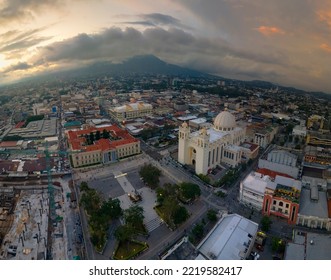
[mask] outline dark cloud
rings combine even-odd
[[[12,65],[4,69],[3,72],[4,73],[14,72],[20,70],[27,70],[33,67],[34,66],[25,62],[19,62],[19,63]]]
[[[29,38],[22,40],[16,41],[12,43],[5,45],[4,46],[0,48],[0,52],[3,52],[5,55],[7,51],[8,52],[9,52],[17,50],[25,50],[30,47],[37,45],[40,43],[50,39],[52,37],[36,37],[34,38]]]
[[[44,8],[48,8],[58,6],[64,2],[63,0],[41,0],[43,1],[37,0],[3,0],[1,4],[0,13],[0,22],[1,26],[8,25],[13,21],[19,21],[24,20],[28,18],[34,18],[39,11]]]
[[[122,24],[133,25],[139,25],[151,27],[156,25],[152,22],[148,21],[127,21],[125,22],[121,22]]]
[[[180,26],[181,24],[180,20],[168,15],[159,13],[152,13],[150,14],[142,14],[141,17],[144,18],[149,21],[152,22],[157,25],[169,25]]]
[[[117,28],[110,28],[96,34],[86,34],[84,33],[69,39],[51,44],[47,46],[38,48],[38,54],[29,61],[30,64],[44,66],[53,64],[62,65],[81,65],[88,62],[109,60],[118,62],[135,55],[148,54],[153,54],[169,62],[220,75],[235,75],[236,71],[242,75],[247,71],[249,78],[254,73],[269,73],[270,65],[276,65],[280,68],[285,66],[288,59],[286,55],[280,52],[274,52],[271,56],[267,51],[251,52],[232,45],[228,42],[222,39],[212,39],[196,36],[188,32],[175,28],[166,29],[158,28],[149,28],[143,31],[139,31],[133,28],[127,28],[124,30]]]
[[[150,27],[159,27],[163,28],[166,27],[170,27],[179,28],[187,30],[192,30],[192,28],[184,24],[178,19],[172,16],[166,14],[156,13],[152,13],[148,14],[140,14],[135,16],[129,15],[123,17],[137,18],[140,20],[125,21],[120,23],[124,24],[135,25],[140,25]]]

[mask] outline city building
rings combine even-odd
[[[247,259],[251,252],[254,244],[258,229],[258,224],[237,214],[229,214],[231,215],[226,215],[221,218],[214,227],[200,243],[197,247],[199,254],[196,259],[203,260],[242,260]]]
[[[329,234],[318,233],[308,232],[300,230],[293,230],[293,238],[291,242],[288,242],[286,246],[284,259],[287,260],[331,260],[331,253],[330,249],[331,245],[331,239]]]
[[[308,131],[306,142],[307,145],[317,146],[326,148],[330,148],[331,146],[331,133],[328,131],[324,132],[318,131]]]
[[[298,225],[316,229],[322,229],[330,231],[331,229],[331,223],[330,210],[328,206],[330,198],[329,196],[331,190],[328,190],[328,192],[321,190],[319,190],[317,186],[313,186],[309,188],[302,188],[300,198],[300,204],[298,217],[297,222]]]
[[[261,169],[269,169],[269,170],[289,175],[293,178],[298,178],[300,167],[299,169],[298,162],[298,156],[287,151],[283,150],[275,149],[265,154],[259,159],[258,166]]]
[[[12,129],[8,134],[8,136],[19,136],[23,138],[30,139],[38,139],[48,137],[56,136],[57,134],[57,120],[56,118],[52,118],[48,120],[46,120],[32,121],[28,123],[26,127],[16,128]]]
[[[292,133],[293,136],[306,137],[307,135],[307,130],[306,126],[301,125],[297,125],[293,128]]]
[[[268,185],[265,191],[262,213],[268,216],[273,215],[282,218],[286,219],[289,224],[296,224],[299,210],[299,206],[300,196],[302,185],[300,181],[285,177],[277,175],[273,183]]]
[[[224,163],[232,167],[234,167],[241,163],[242,157],[242,151],[239,145],[244,142],[245,136],[245,128],[237,127],[235,117],[226,110],[216,116],[213,127],[207,129],[205,127],[197,131],[191,132],[190,128],[185,121],[179,128],[178,161],[182,164],[194,165],[196,174],[206,174],[220,163]]]
[[[262,210],[265,192],[267,187],[271,188],[274,185],[270,177],[253,171],[240,183],[240,194],[239,198],[240,202],[250,207],[254,208],[258,210]]]
[[[70,157],[70,161],[73,168],[83,167],[102,164],[106,164],[118,161],[119,159],[135,155],[140,153],[140,141],[132,136],[126,131],[115,125],[98,128],[93,127],[81,130],[69,131],[67,132],[69,147],[71,153]],[[89,140],[91,143],[91,135],[94,135],[93,143],[88,144]],[[95,135],[99,134],[100,138]]]
[[[255,159],[258,155],[259,151],[259,146],[255,144],[247,142],[245,142],[239,147],[241,147],[242,153],[242,160],[245,161],[251,160]]]
[[[112,108],[109,109],[109,114],[115,119],[119,121],[123,121],[138,118],[147,116],[152,114],[153,110],[153,106],[150,104],[142,102],[137,102],[133,103],[130,103],[125,105]]]
[[[270,126],[268,127],[255,132],[254,137],[254,143],[258,145],[263,148],[265,148],[271,143],[275,136],[278,131],[278,127],[276,126]]]

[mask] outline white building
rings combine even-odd
[[[240,202],[258,210],[262,210],[265,191],[267,187],[271,187],[274,186],[270,177],[253,171],[240,183]]]
[[[293,136],[297,136],[306,137],[307,133],[307,128],[304,126],[300,125],[296,125],[293,129],[292,132]]]
[[[235,117],[226,110],[222,112],[215,118],[213,127],[209,128],[203,128],[198,131],[192,132],[191,133],[190,128],[185,121],[179,129],[178,161],[182,164],[194,165],[196,174],[207,174],[209,170],[215,168],[218,164],[223,163],[227,164],[232,167],[237,166],[241,161],[242,155],[242,151],[239,145],[245,141],[245,128],[237,127]]]
[[[258,228],[258,224],[237,214],[231,214],[223,217],[214,227],[196,248],[200,254],[196,259],[203,260],[242,260],[247,258],[252,250],[255,240]]]
[[[269,152],[267,156],[266,157],[264,156],[260,158],[258,163],[258,167],[262,169],[268,169],[277,172],[281,173],[286,174],[294,178],[297,178],[299,173],[299,168],[297,162],[298,157],[295,155],[287,151],[283,150],[274,150],[270,152]]]

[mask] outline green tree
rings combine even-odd
[[[176,199],[171,198],[167,197],[164,201],[163,203],[163,207],[164,219],[168,224],[172,224],[171,223],[174,213],[176,210],[178,206],[178,203]]]
[[[107,139],[111,138],[110,137],[110,134],[105,128],[102,133],[102,138]]]
[[[286,244],[285,243],[282,239],[274,237],[272,239],[272,245],[271,243],[272,251],[278,253],[283,254],[285,251]]]
[[[93,132],[90,132],[89,138],[90,140],[90,142],[92,145],[95,140],[95,137]]]
[[[165,189],[161,187],[158,187],[156,190],[157,201],[160,205],[161,204],[163,203],[165,199],[167,194]]]
[[[187,220],[188,216],[189,218],[189,213],[188,213],[186,208],[182,206],[178,206],[173,213],[172,216],[173,221],[175,225],[178,225],[182,223]]]
[[[192,230],[192,234],[198,239],[201,239],[203,236],[204,232],[204,228],[202,224],[198,224],[194,226]]]
[[[209,209],[207,213],[207,217],[209,221],[214,222],[218,221],[217,220],[217,212],[215,210],[211,209]]]
[[[86,191],[90,190],[89,189],[89,187],[87,183],[88,182],[82,181],[84,182],[81,182],[80,186],[80,190],[81,192]]]
[[[99,130],[97,130],[95,136],[95,140],[100,140],[101,136],[101,134]]]
[[[134,229],[128,225],[121,225],[115,230],[114,235],[117,240],[121,242],[126,242],[130,240],[131,240],[134,235]]]
[[[209,179],[208,175],[200,174],[197,176],[204,182],[208,184],[210,183],[210,177]]]
[[[262,231],[266,231],[265,232],[269,231],[270,227],[272,222],[268,216],[264,216],[261,220],[261,227]]]
[[[201,191],[199,186],[197,184],[186,182],[184,182],[179,185],[179,190],[180,194],[184,199],[189,200],[193,200],[200,196],[201,195]]]
[[[146,164],[140,169],[139,173],[140,175],[143,179],[146,184],[153,189],[157,188],[159,184],[159,179],[161,175],[161,171],[156,167],[151,164]]]
[[[121,208],[119,199],[113,199],[109,198],[108,201],[104,202],[103,203],[101,207],[101,212],[108,216],[112,219],[116,219],[120,217],[122,214],[122,208]]]
[[[144,214],[143,213],[144,211],[142,207],[137,205],[134,205],[129,208],[125,210],[124,211],[124,217],[125,223],[135,229],[141,227],[141,225],[143,225]]]

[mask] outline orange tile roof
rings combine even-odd
[[[0,143],[0,147],[4,148],[7,147],[15,147],[17,145],[17,141],[4,141]]]
[[[109,150],[114,149],[120,146],[136,142],[139,142],[139,140],[130,135],[128,132],[122,129],[115,125],[105,127],[97,128],[90,128],[82,130],[68,131],[68,140],[73,150],[97,151],[98,150],[105,151]],[[86,142],[84,135],[89,135],[92,131],[94,134],[97,130],[101,132],[105,129],[110,132],[113,137],[118,137],[122,139],[112,141],[108,139],[104,139],[102,138],[94,142],[94,144],[92,145],[85,146]]]
[[[289,178],[296,179],[286,174],[274,171],[264,168],[261,168],[257,170],[257,172],[263,174],[263,175],[267,175],[272,178],[275,179],[276,176],[278,175]]]

